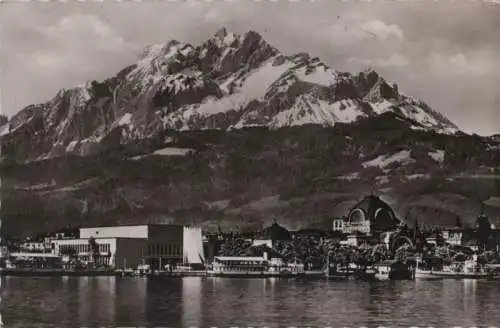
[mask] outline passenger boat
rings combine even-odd
[[[443,278],[464,279],[487,279],[492,278],[496,275],[491,270],[487,270],[486,266],[480,265],[477,260],[477,255],[474,255],[472,259],[464,262],[456,262],[451,265],[444,267],[442,271],[436,271],[432,274]]]
[[[210,269],[206,271],[208,276],[242,278],[256,278],[279,277],[292,277],[305,276],[305,273],[303,264],[295,263],[286,264],[280,259],[274,259],[268,260],[265,253],[263,257],[215,257]]]
[[[410,280],[414,279],[414,273],[412,269],[406,264],[402,262],[398,261],[383,261],[385,262],[376,263],[374,266],[375,273],[374,275],[375,279],[380,280]]]

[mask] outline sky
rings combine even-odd
[[[0,64],[1,112],[11,116],[27,105],[48,101],[62,88],[70,88],[90,80],[101,80],[113,76],[120,70],[136,61],[142,49],[151,44],[165,43],[172,39],[198,44],[205,40],[222,27],[239,34],[253,29],[261,34],[268,42],[286,54],[305,52],[318,57],[335,70],[356,72],[372,67],[389,81],[398,83],[400,91],[420,99],[449,118],[465,132],[486,135],[500,132],[500,4],[477,1],[355,1],[330,0],[300,1],[269,0],[257,1],[147,1],[141,2],[5,2],[0,5],[1,41]]]

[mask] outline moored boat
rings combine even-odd
[[[398,261],[385,261],[374,264],[374,268],[375,272],[374,277],[378,280],[410,280],[414,279],[414,273],[412,269],[405,263]]]
[[[330,279],[349,280],[371,280],[375,279],[376,271],[365,268],[365,269],[354,267],[340,268],[336,266],[330,266],[325,269],[325,276]]]
[[[423,264],[421,258],[417,257],[415,264],[416,263],[415,269],[414,276],[415,279],[424,280],[436,280],[441,279],[443,278],[439,276],[434,274],[434,271],[430,268],[426,267],[421,264]]]
[[[292,277],[305,276],[304,265],[296,262],[286,264],[280,259],[267,259],[267,253],[262,257],[215,257],[210,269],[206,271],[208,276],[242,278],[256,278],[279,277]]]
[[[477,259],[477,255],[473,255],[472,259],[461,262],[452,263],[451,265],[444,267],[442,271],[435,271],[431,274],[444,278],[459,279],[488,279],[494,277],[495,274],[485,266],[478,263]]]

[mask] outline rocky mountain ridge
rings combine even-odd
[[[62,90],[51,100],[43,104],[28,106],[15,115],[0,131],[0,137],[16,147],[15,161],[33,161],[72,154],[85,155],[97,153],[136,140],[154,137],[166,129],[185,130],[216,129],[229,130],[262,125],[272,129],[308,124],[331,126],[337,123],[346,123],[391,112],[412,123],[412,128],[451,134],[458,132],[458,128],[442,115],[434,111],[423,102],[399,92],[397,85],[389,83],[372,69],[356,74],[339,72],[329,67],[317,58],[304,53],[287,56],[266,42],[259,33],[250,31],[242,35],[231,33],[223,28],[198,47],[174,40],[165,44],[148,46],[143,52],[138,62],[126,68],[113,77],[102,82],[92,81],[72,89]]]

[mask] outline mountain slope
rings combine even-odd
[[[452,134],[459,131],[455,125],[421,101],[400,93],[396,84],[391,85],[376,72],[372,70],[354,74],[335,71],[319,60],[304,53],[288,56],[271,46],[258,33],[251,31],[239,36],[222,29],[201,45],[195,46],[174,40],[164,45],[153,45],[146,48],[137,63],[124,69],[114,77],[101,82],[92,81],[72,89],[62,90],[49,102],[27,107],[13,117],[0,134],[7,144],[15,145],[16,150],[10,149],[17,161],[31,161],[73,154],[88,155],[137,140],[153,137],[166,129],[186,130],[217,129],[228,130],[254,126],[263,126],[271,128],[309,124],[332,126],[337,123],[348,123],[364,118],[374,117],[391,111],[410,124],[411,128]]]
[[[494,136],[487,138],[461,133],[452,123],[419,100],[403,94],[373,70],[354,74],[339,72],[306,54],[284,55],[253,31],[240,36],[223,29],[197,47],[176,41],[146,48],[137,63],[126,68],[112,78],[61,91],[47,103],[26,107],[0,128],[3,159],[0,163],[2,236],[33,235],[60,227],[165,222],[202,225],[206,229],[224,228],[259,229],[275,220],[291,229],[314,227],[330,229],[333,216],[344,215],[351,205],[372,191],[387,199],[401,218],[412,224],[418,219],[422,225],[454,225],[458,216],[465,224],[473,225],[481,201],[486,201],[491,221],[500,221],[500,212],[493,208],[500,198],[500,139]]]
[[[377,119],[364,120],[351,124],[337,124],[333,127],[300,126],[271,130],[260,128],[241,129],[229,131],[168,131],[155,138],[128,144],[122,148],[92,156],[79,157],[67,156],[23,164],[3,164],[0,168],[2,179],[1,198],[2,235],[7,236],[31,235],[61,227],[164,222],[201,225],[205,229],[216,229],[219,225],[224,229],[260,229],[276,220],[291,229],[312,227],[330,229],[333,216],[343,215],[358,200],[373,191],[387,199],[401,218],[412,224],[418,219],[421,225],[454,225],[458,216],[465,224],[472,225],[480,210],[480,201],[488,200],[489,205],[500,198],[500,150],[486,140],[465,135],[460,136],[442,135],[408,129],[394,116],[386,114]],[[500,221],[500,212],[489,206],[487,210],[492,222]]]

